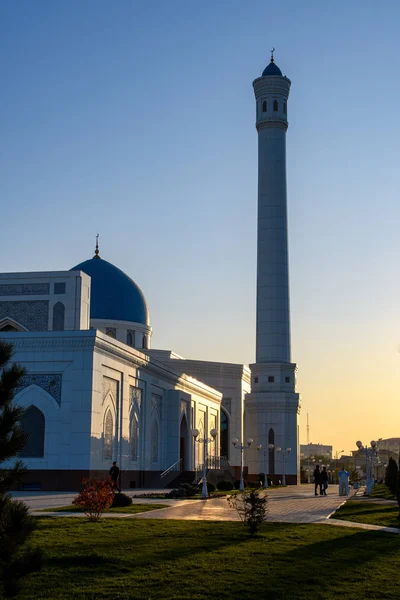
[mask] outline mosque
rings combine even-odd
[[[14,401],[25,408],[21,424],[26,436],[26,444],[20,455],[28,468],[24,483],[25,489],[59,490],[78,489],[83,477],[99,478],[106,475],[115,459],[121,468],[123,488],[167,485],[177,477],[193,479],[206,462],[208,470],[223,476],[237,477],[244,456],[246,477],[257,479],[258,473],[265,472],[275,481],[297,482],[299,470],[298,426],[299,396],[295,389],[295,366],[290,357],[290,337],[286,197],[286,158],[287,102],[291,82],[276,65],[272,55],[270,64],[253,83],[256,99],[256,121],[259,149],[256,364],[250,365],[186,359],[171,350],[153,349],[150,312],[143,292],[129,276],[100,256],[97,240],[94,256],[66,271],[11,273],[0,274],[0,338],[12,343],[15,351],[14,359],[26,368],[26,374]]]

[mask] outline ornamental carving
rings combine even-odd
[[[61,405],[62,376],[61,374],[48,373],[50,374],[28,374],[24,376],[21,380],[21,385],[19,386],[19,390],[25,389],[27,387],[34,384],[40,387],[52,396],[56,400],[59,405]]]
[[[140,413],[142,400],[142,390],[139,388],[130,385],[129,390],[129,408],[135,410],[139,413]]]
[[[16,321],[25,327],[29,331],[48,331],[48,318],[49,304],[47,300],[45,301],[37,300],[35,301],[0,301],[0,319],[7,317]]]
[[[158,411],[161,418],[161,410],[162,400],[162,396],[152,393],[152,412],[157,411]]]
[[[0,296],[35,295],[48,295],[50,292],[49,283],[29,283],[25,284],[0,284]]]
[[[109,392],[110,392],[114,400],[116,401],[118,397],[118,381],[108,377],[104,376],[103,377],[103,402],[106,397]]]

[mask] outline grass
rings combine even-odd
[[[385,484],[376,484],[373,488],[370,497],[380,498],[392,500],[396,500],[395,496],[389,489]]]
[[[29,576],[17,600],[71,600],[207,600],[343,600],[392,600],[399,597],[399,538],[392,534],[320,525],[269,523],[258,537],[250,538],[245,527],[239,522],[211,522],[189,521],[104,519],[98,523],[90,523],[83,519],[38,518],[38,528],[33,535],[33,544],[43,548],[48,559],[44,570]]]
[[[168,505],[158,504],[134,504],[124,507],[118,507],[110,508],[105,511],[107,513],[117,513],[134,514],[146,512],[169,507]],[[46,508],[37,510],[40,512],[64,512],[83,513],[84,511],[80,508],[74,505],[69,505],[67,506]]]
[[[397,505],[391,505],[366,501],[353,501],[351,500],[339,508],[332,516],[332,518],[355,522],[400,528],[400,521],[396,518],[399,513],[399,509]]]

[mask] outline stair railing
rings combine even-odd
[[[163,472],[161,473],[160,478],[161,479],[162,479],[171,472],[180,472],[182,471],[182,467],[183,459],[180,459]]]

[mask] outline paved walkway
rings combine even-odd
[[[348,498],[338,496],[338,486],[332,485],[328,489],[328,496],[314,496],[313,486],[289,486],[285,488],[272,488],[268,490],[268,522],[274,522],[327,524],[333,526],[352,527],[396,533],[400,533],[400,529],[344,521],[329,518]],[[168,507],[144,513],[133,514],[113,513],[104,513],[106,517],[130,519],[206,520],[213,521],[236,521],[240,520],[236,510],[231,507],[225,497],[206,500],[184,500],[135,498],[137,490],[127,492],[133,499],[133,504],[147,504],[145,503],[168,505]],[[82,513],[58,513],[51,510],[53,507],[69,505],[77,493],[31,493],[14,495],[24,501],[36,516],[83,517]],[[49,508],[47,512],[37,512],[44,508]],[[139,493],[146,493],[143,489]]]

